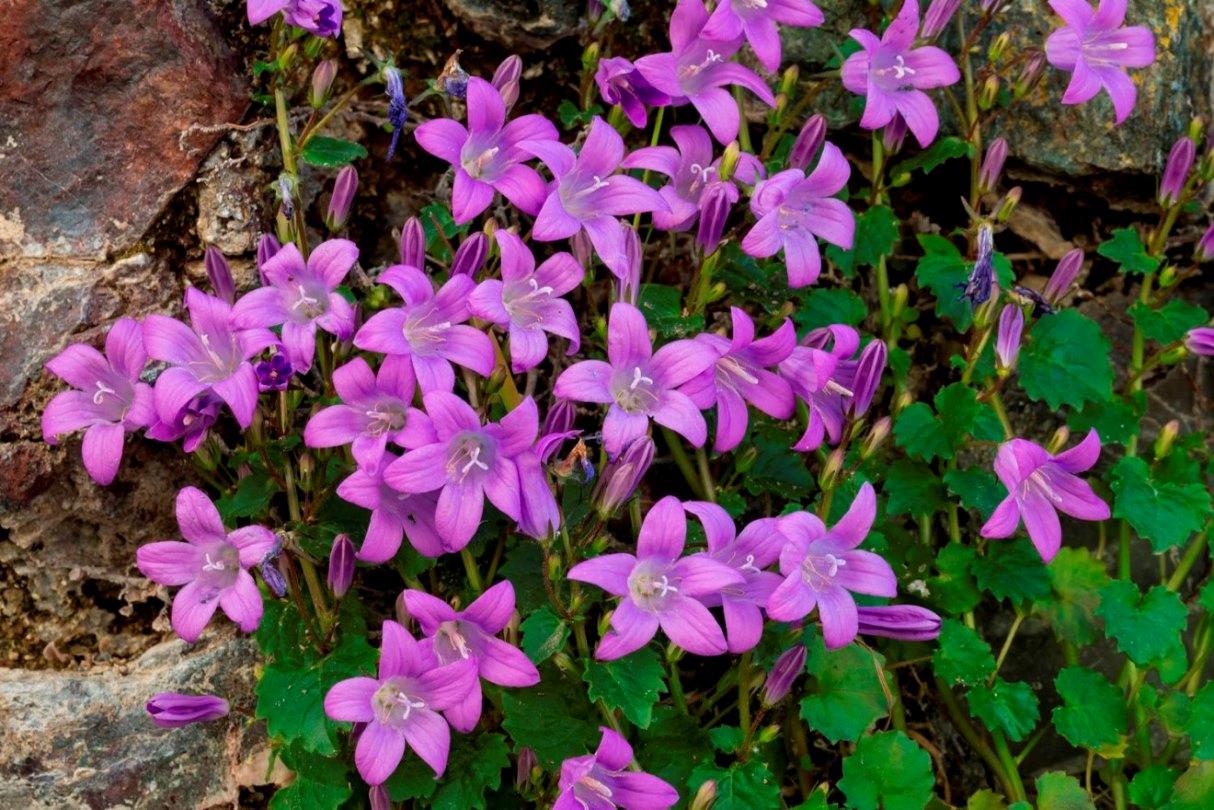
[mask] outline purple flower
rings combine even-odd
[[[424,396],[425,409],[431,418],[438,441],[407,452],[384,470],[384,481],[400,492],[414,494],[441,489],[435,519],[435,525],[447,551],[459,551],[470,541],[480,525],[485,497],[512,520],[521,521],[524,497],[533,497],[537,503],[553,498],[538,460],[524,471],[516,462],[516,457],[532,452],[538,432],[538,410],[529,396],[498,423],[482,425],[479,416],[467,403],[449,392],[433,391]]]
[[[264,273],[264,266],[281,249],[281,245],[277,239],[273,234],[264,234],[258,239],[256,254],[256,262],[258,269],[260,279],[263,286],[269,284]]]
[[[285,245],[262,269],[271,285],[251,291],[238,300],[232,310],[231,324],[238,330],[282,325],[282,340],[292,367],[302,374],[312,369],[317,327],[342,340],[347,340],[354,331],[355,314],[352,305],[335,291],[357,260],[358,248],[350,240],[334,239],[318,245],[310,254],[306,264],[295,244]]]
[[[204,252],[204,264],[208,278],[215,295],[230,305],[235,301],[236,295],[235,282],[226,258],[221,251],[213,246],[208,246]]]
[[[276,352],[268,360],[260,361],[253,366],[257,379],[259,391],[263,393],[271,391],[284,391],[288,389],[294,370],[284,352]]]
[[[729,41],[705,38],[704,29],[710,18],[701,0],[679,0],[670,22],[671,52],[645,56],[636,61],[636,67],[653,87],[670,96],[674,105],[691,103],[700,114],[715,138],[724,146],[736,139],[740,126],[740,116],[737,103],[724,85],[739,85],[750,90],[769,106],[775,106],[775,99],[766,83],[750,69],[729,60],[739,49],[742,39],[740,35]]]
[[[718,592],[705,595],[698,600],[709,607],[723,607],[729,653],[739,654],[753,648],[759,643],[763,627],[762,609],[781,582],[781,577],[765,569],[776,562],[787,539],[778,531],[779,522],[774,519],[760,519],[746,526],[741,533],[737,534],[732,520],[722,507],[706,502],[686,502],[683,507],[701,521],[707,538],[708,557],[730,567],[742,578],[742,582],[725,586]]]
[[[807,654],[807,649],[804,644],[796,643],[782,654],[777,660],[766,680],[763,702],[767,706],[772,706],[780,701],[787,695],[796,679],[803,673]]]
[[[844,383],[849,383],[846,362],[859,346],[859,335],[849,326],[835,325],[809,333],[804,342],[808,344],[796,347],[788,359],[779,364],[779,375],[789,382],[795,394],[805,402],[809,411],[809,422],[803,435],[793,449],[802,452],[817,449],[827,435],[833,445],[841,439],[845,413],[853,393]],[[827,343],[833,344],[829,351],[825,347]]]
[[[162,422],[173,424],[184,407],[200,394],[209,389],[228,404],[242,429],[250,425],[259,394],[257,377],[248,359],[279,341],[272,332],[261,328],[237,330],[231,324],[232,308],[221,300],[191,287],[186,292],[185,301],[193,329],[174,319],[156,314],[147,316],[143,324],[143,338],[149,356],[173,364],[159,375],[154,388],[157,414]]]
[[[435,526],[436,498],[431,494],[405,494],[394,489],[383,481],[384,470],[399,458],[393,453],[385,452],[376,471],[370,474],[358,469],[338,485],[335,493],[344,500],[371,511],[371,518],[363,544],[357,555],[358,560],[373,563],[386,562],[395,556],[405,535],[413,547],[424,556],[435,558],[448,551]]]
[[[702,446],[707,439],[707,428],[703,416],[689,397],[675,389],[711,366],[716,360],[715,352],[704,344],[689,340],[674,341],[653,352],[647,324],[639,309],[630,304],[618,302],[612,306],[608,327],[608,361],[584,360],[566,369],[556,381],[553,393],[559,398],[610,405],[603,427],[604,447],[612,459],[634,440],[645,434],[651,418],[683,436],[696,447]]]
[[[140,324],[124,317],[114,324],[107,335],[104,356],[93,347],[81,344],[70,345],[46,364],[47,370],[71,384],[75,389],[58,393],[47,405],[41,417],[43,439],[50,444],[58,444],[58,436],[85,429],[82,451],[84,464],[89,474],[98,484],[107,485],[113,481],[121,461],[125,434],[154,423],[156,417],[152,388],[138,380],[147,360]]]
[[[696,236],[696,244],[708,254],[715,252],[719,244],[736,198],[737,192],[732,183],[713,183],[706,189],[700,200],[701,214]]]
[[[512,54],[500,63],[492,78],[491,83],[499,93],[508,112],[513,107],[519,95],[522,70],[522,61],[520,56]]]
[[[851,385],[852,395],[849,410],[856,417],[863,416],[867,411],[878,388],[886,365],[888,352],[885,342],[879,339],[874,339],[865,346],[855,364]],[[844,362],[843,366],[850,369],[850,362]]]
[[[457,612],[448,604],[422,591],[410,590],[403,591],[402,598],[410,616],[417,620],[441,665],[466,660],[474,663],[479,677],[491,683],[508,687],[531,687],[540,682],[538,670],[519,649],[496,637],[509,622],[515,608],[515,594],[511,582],[504,580],[491,587],[463,610]],[[472,731],[480,717],[482,705],[481,683],[477,679],[461,701],[445,711],[445,715],[454,727],[465,734]]]
[[[468,222],[486,209],[493,200],[495,190],[500,192],[514,205],[533,217],[540,209],[546,195],[546,184],[535,170],[522,164],[531,155],[518,145],[524,141],[557,143],[559,136],[553,124],[541,115],[526,115],[506,123],[506,104],[493,85],[477,77],[471,77],[468,84],[467,95],[468,127],[450,119],[434,119],[419,126],[414,134],[423,149],[451,164],[456,169],[452,196],[453,218],[458,225]]]
[[[607,463],[592,495],[592,503],[600,515],[605,518],[611,515],[633,495],[652,463],[655,451],[655,444],[647,434],[630,443],[616,459]]]
[[[342,6],[340,0],[247,0],[247,16],[251,24],[258,24],[281,11],[288,23],[321,37],[335,37],[341,29],[342,21]]]
[[[1043,448],[1029,440],[1013,439],[1000,446],[994,464],[995,472],[1009,493],[981,529],[981,537],[1004,538],[1013,535],[1022,519],[1031,540],[1046,564],[1053,559],[1061,545],[1061,529],[1057,511],[1082,520],[1107,520],[1111,514],[1108,505],[1092,491],[1091,486],[1075,475],[1091,468],[1099,458],[1101,446],[1097,432],[1093,429],[1080,444],[1053,457]]]
[[[794,168],[804,171],[817,156],[825,141],[827,126],[825,117],[819,113],[811,116],[807,119],[790,150],[787,162],[787,168]]]
[[[411,362],[417,382],[423,392],[453,390],[455,378],[451,363],[462,365],[485,377],[491,376],[495,363],[493,348],[488,336],[476,328],[463,324],[471,317],[467,304],[475,283],[469,275],[453,275],[436,293],[430,280],[419,268],[405,265],[397,265],[384,270],[378,282],[392,286],[405,300],[405,307],[382,310],[368,319],[355,336],[354,343],[360,349],[392,355],[407,356]]]
[[[174,728],[198,722],[206,722],[227,716],[229,712],[229,704],[225,699],[210,695],[190,695],[178,693],[160,693],[152,697],[146,704],[146,710],[155,724],[163,728]]]
[[[322,448],[352,444],[352,454],[362,470],[374,476],[388,442],[410,449],[434,442],[435,436],[428,415],[412,407],[415,385],[412,368],[405,357],[387,356],[375,375],[365,360],[358,357],[333,372],[333,385],[343,404],[327,407],[312,416],[305,429],[304,440],[307,447]]]
[[[595,116],[581,151],[576,156],[569,147],[554,140],[534,140],[521,143],[520,147],[538,157],[554,174],[555,183],[536,219],[531,236],[538,241],[566,240],[584,229],[603,263],[618,277],[624,274],[626,266],[622,225],[615,217],[665,209],[667,204],[656,191],[635,178],[615,173],[624,157],[624,144],[619,134],[600,117]]]
[[[1008,145],[1005,138],[996,138],[988,147],[980,170],[979,181],[979,188],[984,193],[993,191],[998,184],[1008,152]]]
[[[424,229],[418,217],[409,217],[401,229],[400,244],[400,252],[401,264],[421,270],[425,270],[425,261],[426,239]]]
[[[183,451],[191,454],[207,438],[209,428],[217,422],[223,401],[208,389],[185,404],[170,422],[163,422],[157,415],[144,435],[157,441],[170,442],[183,438]]]
[[[1051,33],[1046,42],[1046,56],[1052,66],[1074,74],[1061,101],[1065,104],[1080,104],[1094,98],[1102,88],[1107,91],[1115,109],[1117,125],[1121,123],[1131,114],[1136,101],[1136,89],[1124,68],[1150,66],[1156,57],[1153,33],[1146,26],[1123,27],[1128,0],[1101,0],[1095,11],[1087,0],[1050,0],[1050,6],[1063,20],[1065,25]]]
[[[1160,205],[1166,208],[1176,205],[1182,195],[1195,159],[1196,145],[1187,135],[1182,135],[1174,144],[1170,152],[1160,184],[1158,198]]]
[[[744,585],[744,578],[730,567],[703,554],[682,557],[686,536],[686,521],[683,504],[674,496],[668,496],[655,503],[644,519],[638,535],[636,556],[627,553],[607,554],[577,564],[568,572],[568,578],[593,584],[622,599],[611,618],[611,630],[601,640],[594,656],[600,660],[612,660],[628,654],[645,645],[660,627],[675,644],[696,655],[720,655],[728,649],[726,639],[715,619],[699,599],[727,587]]]
[[[802,27],[818,27],[825,19],[821,10],[808,0],[723,0],[716,7],[700,35],[709,40],[735,41],[739,36],[745,36],[761,65],[770,73],[779,70],[782,54],[777,24]]]
[[[793,289],[816,282],[821,270],[821,257],[815,237],[819,237],[845,250],[852,248],[855,228],[854,216],[847,204],[833,196],[846,186],[850,175],[850,166],[840,150],[834,144],[826,143],[818,164],[808,178],[800,169],[787,169],[757,184],[751,199],[751,210],[759,220],[741,241],[744,252],[753,257],[770,257],[783,250],[787,267],[789,284]]]
[[[1192,328],[1186,335],[1184,342],[1188,350],[1194,354],[1205,356],[1214,356],[1214,327],[1206,327]]]
[[[969,301],[974,308],[988,301],[996,284],[993,260],[994,255],[993,244],[993,228],[987,223],[981,223],[977,233],[977,255],[974,266],[965,282],[958,282],[956,286],[962,288],[962,292],[957,298],[961,301]]]
[[[441,665],[432,652],[416,640],[399,623],[389,620],[383,623],[383,639],[377,678],[357,677],[340,681],[329,690],[324,699],[325,713],[334,720],[367,724],[358,740],[355,751],[355,764],[361,776],[370,785],[381,785],[395,770],[404,756],[407,744],[440,777],[446,769],[450,743],[450,728],[440,713],[455,707],[476,684],[476,665],[467,659]]]
[[[337,176],[326,214],[326,226],[331,231],[338,231],[346,224],[358,186],[358,172],[352,165],[347,165],[340,170]]]
[[[581,430],[573,428],[577,407],[571,402],[564,400],[557,400],[550,408],[545,417],[540,432],[540,437],[536,443],[535,452],[541,463],[548,463],[559,450],[565,441],[581,434]]]
[[[389,101],[387,115],[389,122],[393,129],[392,136],[387,153],[386,159],[390,161],[394,154],[398,144],[400,135],[407,121],[407,104],[404,94],[403,82],[399,70],[393,67],[386,67],[383,72]]]
[[[1194,251],[1194,259],[1198,262],[1205,262],[1214,257],[1214,224],[1211,224],[1199,239]]]
[[[907,641],[923,641],[932,640],[938,637],[942,623],[940,617],[932,611],[921,607],[909,605],[888,605],[882,606],[858,607],[859,634],[884,637]]]
[[[640,168],[656,171],[670,178],[671,182],[658,190],[669,207],[668,211],[657,210],[653,214],[653,226],[659,230],[684,231],[691,228],[699,216],[708,190],[719,188],[727,196],[729,206],[736,202],[739,194],[733,182],[716,180],[720,159],[714,162],[712,141],[707,131],[698,125],[672,126],[670,133],[678,147],[660,146],[646,147],[633,152],[624,159],[622,166],[627,169]]]
[[[551,810],[611,810],[618,807],[627,810],[666,810],[676,804],[679,798],[677,791],[669,784],[657,777],[647,773],[627,770],[633,759],[633,749],[623,737],[606,727],[600,727],[602,738],[595,754],[566,759],[562,764],[559,785],[561,792]]]
[[[872,486],[866,482],[861,487],[848,511],[829,531],[816,516],[806,512],[797,512],[780,519],[780,529],[789,539],[780,554],[780,571],[786,578],[771,596],[767,606],[768,615],[773,619],[789,622],[802,619],[817,606],[826,648],[834,649],[847,645],[855,638],[859,627],[857,609],[852,593],[891,597],[896,595],[897,580],[888,563],[876,553],[855,550],[868,534],[876,514],[876,501]]]
[[[899,13],[880,38],[868,30],[854,28],[849,35],[862,45],[862,50],[851,55],[844,64],[842,71],[843,84],[849,91],[866,97],[866,107],[860,123],[863,128],[874,130],[887,125],[899,113],[922,147],[926,147],[935,139],[939,125],[938,112],[924,90],[951,85],[960,80],[960,73],[952,58],[945,51],[933,46],[912,48],[919,26],[919,0],[905,0]]]
[[[341,598],[347,592],[353,581],[355,569],[355,551],[349,535],[343,533],[336,536],[333,542],[327,574],[327,583],[330,589],[336,597]]]
[[[1004,306],[999,319],[996,345],[997,367],[1002,370],[1010,370],[1015,367],[1019,353],[1024,322],[1024,314],[1022,309],[1013,302]]]
[[[924,16],[922,30],[922,38],[929,40],[933,40],[946,28],[961,4],[961,0],[933,0]]]
[[[449,275],[466,275],[474,278],[483,266],[490,247],[488,236],[483,232],[477,232],[472,234],[459,245],[452,260]]]
[[[262,596],[248,569],[260,564],[266,553],[275,547],[277,541],[272,532],[260,526],[249,526],[227,533],[217,510],[203,491],[187,486],[179,492],[176,501],[176,516],[185,542],[165,541],[146,544],[137,549],[137,564],[140,571],[152,581],[168,586],[184,585],[172,602],[171,622],[175,632],[187,642],[195,643],[218,606],[246,633],[256,630],[263,612]]]
[[[468,304],[471,315],[501,326],[508,326],[512,370],[516,373],[527,371],[542,362],[549,352],[546,331],[569,340],[568,355],[576,354],[580,346],[580,333],[573,308],[562,296],[579,286],[584,276],[584,270],[569,253],[561,252],[550,257],[537,268],[531,251],[519,237],[506,231],[498,231],[495,235],[501,258],[501,279],[484,280],[470,295]]]
[[[1073,283],[1083,265],[1084,253],[1081,248],[1075,248],[1064,255],[1049,278],[1044,291],[1044,296],[1049,305],[1056,305],[1068,294]]]
[[[777,420],[790,419],[795,407],[795,395],[788,382],[767,369],[786,360],[796,347],[796,331],[791,320],[786,319],[777,331],[768,337],[754,340],[754,323],[742,309],[731,307],[733,335],[732,341],[718,335],[705,333],[694,338],[718,355],[715,363],[680,389],[701,410],[707,410],[715,405],[717,409],[717,430],[713,449],[717,452],[725,452],[738,446],[744,437],[748,426],[747,402]]]
[[[647,125],[647,107],[659,107],[669,105],[671,101],[670,96],[653,88],[629,60],[621,57],[602,58],[594,76],[604,102],[611,105],[619,105],[633,126],[642,129]]]

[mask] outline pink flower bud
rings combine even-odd
[[[1211,224],[1199,240],[1195,249],[1194,258],[1199,262],[1206,262],[1214,257],[1214,224]]]
[[[336,77],[338,65],[335,59],[327,59],[317,65],[312,75],[309,102],[314,109],[321,109],[330,97],[332,86]]]
[[[948,24],[960,5],[961,0],[933,0],[923,18],[922,31],[922,37],[926,39],[935,39],[945,28]]]
[[[908,641],[923,641],[938,638],[942,621],[937,614],[925,608],[909,605],[887,605],[889,606],[861,607],[857,609],[859,621],[859,633]]]
[[[1044,292],[1045,299],[1051,305],[1055,305],[1069,293],[1071,287],[1083,264],[1084,254],[1081,249],[1077,248],[1068,252],[1059,262],[1047,283]]]
[[[1196,327],[1186,334],[1185,344],[1189,351],[1195,354],[1205,356],[1214,356],[1214,327]]]
[[[530,784],[532,780],[532,770],[538,766],[538,760],[536,754],[533,749],[524,746],[518,751],[517,769],[515,783],[518,788],[524,788]]]
[[[878,387],[887,361],[887,348],[883,340],[875,339],[862,349],[858,363],[852,391],[854,395],[851,409],[854,416],[863,416],[867,411]]]
[[[618,300],[630,303],[634,306],[638,305],[643,249],[637,231],[629,225],[625,225],[623,229],[625,242],[624,246],[627,263],[625,275],[618,278]]]
[[[804,644],[797,643],[783,653],[776,661],[766,681],[763,701],[766,706],[773,706],[785,697],[798,677],[802,674],[807,656],[807,649]]]
[[[1008,152],[1008,145],[1006,139],[998,138],[989,145],[979,174],[979,191],[984,194],[993,191],[998,184]]]
[[[714,252],[719,244],[732,207],[731,191],[733,187],[728,183],[717,182],[712,184],[704,193],[700,201],[701,211],[696,241],[708,254]]]
[[[592,501],[600,515],[606,517],[614,512],[629,499],[638,486],[653,460],[656,445],[650,437],[644,436],[633,441],[616,460],[606,465],[592,495]]]
[[[346,534],[340,534],[334,539],[329,564],[327,582],[334,595],[340,598],[347,592],[353,580],[355,565],[355,550],[350,537]]]
[[[805,171],[821,149],[825,141],[827,126],[825,117],[820,114],[815,114],[808,119],[802,128],[790,151],[788,161],[788,168],[793,168]]]
[[[494,73],[491,83],[498,91],[502,98],[508,113],[518,99],[520,82],[522,71],[522,61],[518,55],[511,55],[502,62]]]
[[[465,275],[472,277],[481,269],[488,254],[489,246],[488,236],[482,232],[475,232],[463,241],[457,249],[451,265],[450,276]]]
[[[1178,203],[1182,194],[1195,158],[1196,144],[1186,136],[1182,136],[1175,143],[1170,152],[1160,184],[1157,201],[1163,208],[1170,208]]]
[[[409,217],[402,229],[400,243],[400,256],[402,264],[424,270],[426,242],[424,230],[420,221],[417,217]]]
[[[264,274],[264,267],[267,262],[276,255],[281,248],[281,245],[276,237],[271,234],[265,234],[260,237],[257,246],[256,262],[258,267],[260,281],[263,286],[270,286],[268,280]]]
[[[204,253],[204,263],[209,282],[217,297],[230,304],[234,303],[236,295],[235,283],[228,263],[225,256],[216,247],[208,246]]]
[[[369,795],[369,801],[371,810],[391,810],[392,804],[387,790],[383,784],[372,786]]]
[[[892,120],[882,130],[882,143],[886,151],[891,154],[898,152],[902,146],[908,131],[907,123],[901,114],[895,114]]]
[[[1011,370],[1015,367],[1019,353],[1024,322],[1023,310],[1016,304],[1008,304],[1003,307],[999,320],[996,346],[997,364],[999,369]]]
[[[331,233],[341,230],[348,220],[353,200],[358,188],[358,172],[352,165],[347,165],[339,171],[330,200],[326,216],[326,224]]]
[[[146,705],[146,710],[155,724],[164,728],[178,727],[198,722],[205,722],[226,716],[229,712],[229,703],[225,700],[213,695],[189,695],[178,693],[161,693],[152,697]]]
[[[585,229],[580,229],[570,240],[572,254],[584,269],[589,267],[593,259],[593,247],[589,240]]]

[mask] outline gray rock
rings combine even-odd
[[[446,0],[446,6],[478,35],[518,52],[528,52],[546,49],[558,41],[576,33],[578,25],[585,8],[585,3],[574,0]]]

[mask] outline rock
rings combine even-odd
[[[478,35],[486,39],[500,44],[513,51],[522,53],[544,50],[560,40],[575,34],[586,4],[570,0],[446,0],[446,6]]]
[[[218,145],[202,165],[198,178],[198,204],[197,229],[199,240],[205,245],[213,245],[225,254],[236,255],[255,252],[261,222],[272,218],[274,211],[265,209],[274,204],[264,191],[273,180],[263,165],[268,153],[255,130],[230,136]],[[273,130],[267,129],[261,134],[268,138]]]
[[[208,723],[163,730],[152,724],[143,706],[154,693],[173,691],[224,696],[233,706],[252,707],[254,644],[228,630],[209,632],[200,649],[191,649],[179,640],[159,644],[125,668],[83,672],[41,672],[35,675],[17,670],[0,670],[0,716],[5,717],[5,734],[0,739],[0,807],[73,809],[239,806],[240,787],[264,783],[269,752],[262,723],[249,724],[237,713]]]

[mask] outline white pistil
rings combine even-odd
[[[536,279],[534,278],[529,279],[529,284],[533,291],[527,295],[528,298],[541,295],[552,295],[554,291],[554,288],[550,286],[539,287]]]
[[[823,558],[829,567],[827,571],[827,576],[833,577],[837,574],[839,567],[845,567],[847,563],[845,559],[836,557],[832,554],[827,553]]]
[[[602,782],[588,775],[581,778],[579,782],[598,795],[608,799],[612,798],[613,792]],[[577,800],[585,807],[589,807],[579,799]]]
[[[313,311],[319,302],[318,299],[308,296],[303,285],[299,285],[299,299],[292,305],[292,309],[305,308],[306,311]]]
[[[408,696],[402,692],[398,692],[393,701],[404,708],[401,719],[406,721],[413,709],[418,709],[425,708],[426,704],[422,701],[411,701]]]
[[[839,394],[850,397],[854,396],[854,392],[848,389],[832,379],[827,382],[823,389],[826,392]]]
[[[653,590],[659,593],[659,596],[665,597],[670,592],[678,592],[679,589],[670,584],[667,576],[663,575],[659,581],[653,585]]]
[[[481,446],[476,446],[471,449],[469,461],[464,466],[461,471],[462,475],[467,475],[471,468],[475,466],[485,471],[489,471],[489,466],[485,463],[480,461],[479,457],[481,450]]]
[[[1062,503],[1063,499],[1048,482],[1040,468],[1036,468],[1029,476],[1025,483],[1026,495],[1029,488],[1030,482],[1034,482],[1042,493],[1052,502],[1056,504]]]
[[[895,64],[892,68],[895,73],[895,78],[900,80],[909,75],[912,76],[916,74],[916,72],[913,68],[906,67],[904,57],[901,55],[896,56]]]
[[[595,191],[609,185],[609,180],[603,179],[596,175],[592,177],[594,182],[591,187],[586,190],[587,193]]]
[[[97,390],[94,394],[92,398],[93,403],[99,405],[103,404],[103,399],[105,394],[117,396],[117,392],[113,389],[106,386],[100,381],[96,381]]]
[[[740,566],[740,570],[749,571],[756,573],[761,573],[760,569],[754,563],[755,558],[753,554],[748,554],[744,564]]]
[[[629,390],[634,390],[642,383],[652,385],[655,381],[651,378],[643,375],[641,368],[638,366],[634,368],[634,373],[632,381],[629,386]]]
[[[224,561],[212,561],[208,553],[204,555],[205,559],[205,564],[203,567],[203,571],[220,571],[225,570],[226,567]]]

